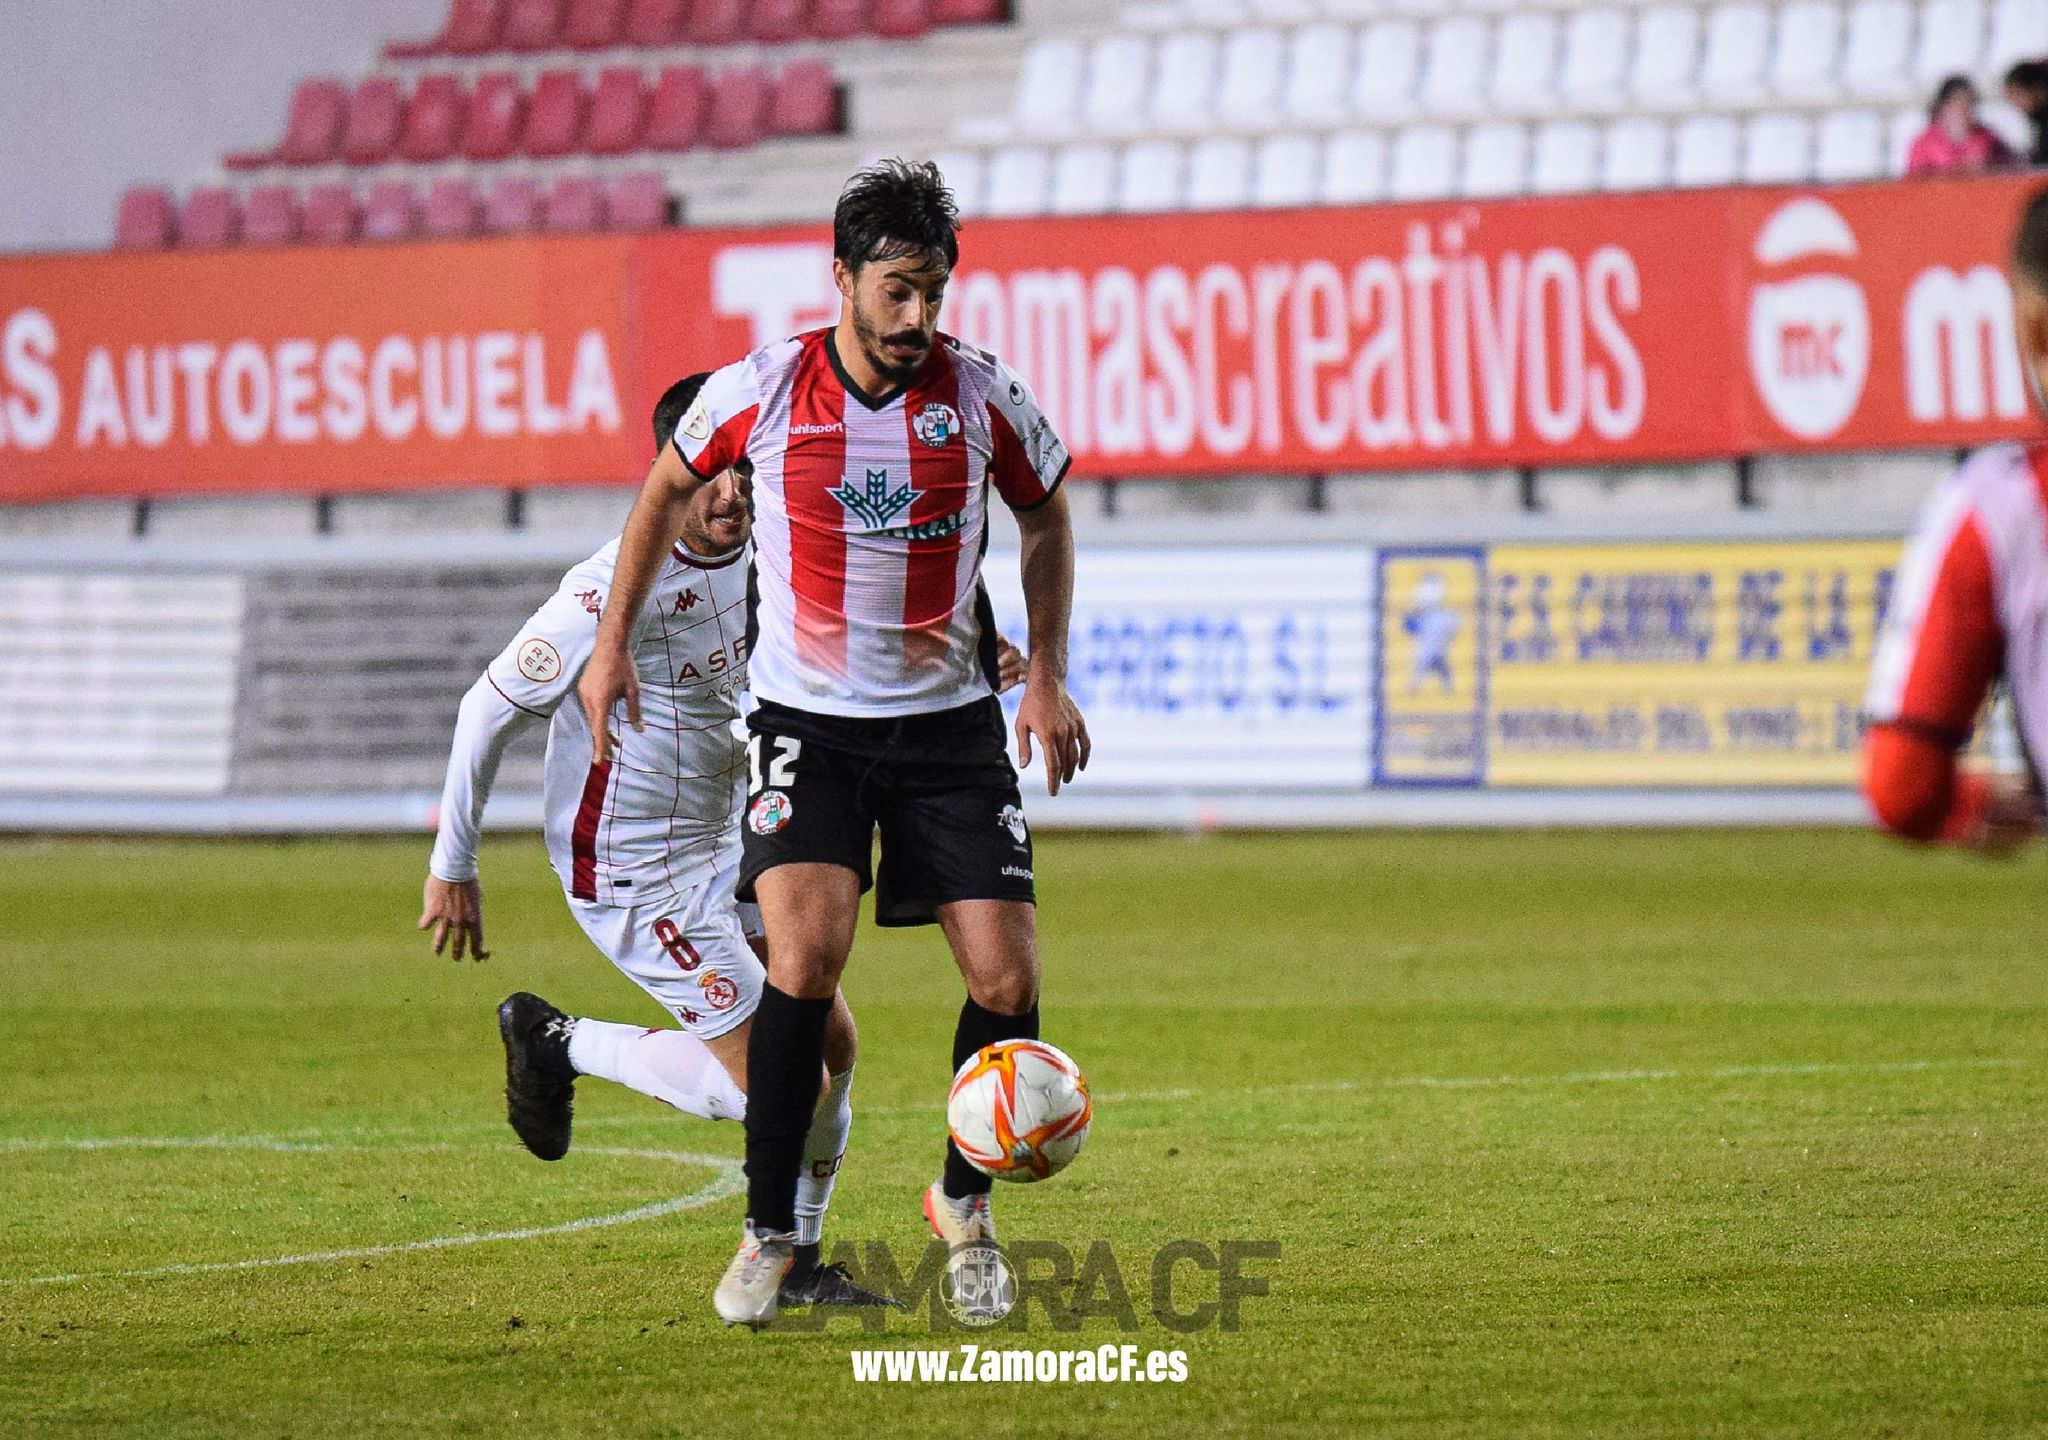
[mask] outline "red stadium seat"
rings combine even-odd
[[[578,50],[601,50],[618,45],[623,37],[626,12],[626,0],[571,0],[564,26],[563,37],[566,44]]]
[[[942,26],[1003,23],[1011,19],[1009,0],[933,0],[932,17],[934,23]]]
[[[747,0],[692,0],[682,38],[690,44],[704,46],[719,46],[737,43],[746,37]]]
[[[806,34],[810,5],[807,0],[755,0],[747,10],[746,38],[765,44],[782,44],[801,38]]]
[[[745,149],[759,142],[765,132],[770,95],[769,76],[760,66],[731,66],[718,73],[712,83],[709,116],[705,131],[706,142],[715,149]]]
[[[306,198],[299,235],[301,241],[311,243],[344,243],[356,239],[360,217],[355,195],[350,187],[340,184],[324,184],[311,187]]]
[[[435,180],[429,187],[422,213],[422,232],[432,238],[460,238],[476,234],[478,227],[478,200],[473,182],[464,178],[452,177]]]
[[[187,194],[179,215],[177,242],[180,248],[218,248],[236,243],[240,233],[240,214],[237,199],[233,192],[223,187],[201,187]]]
[[[499,42],[501,48],[522,53],[535,53],[557,48],[561,41],[563,22],[563,0],[510,0]]]
[[[820,39],[844,39],[867,34],[870,27],[870,0],[814,0],[810,23],[810,35]]]
[[[242,229],[242,242],[251,245],[274,245],[291,243],[298,238],[300,227],[299,199],[295,190],[282,184],[253,187],[246,196]]]
[[[538,181],[523,177],[507,177],[494,182],[485,200],[483,219],[484,230],[494,234],[514,234],[531,232],[539,219],[540,195]]]
[[[420,220],[417,197],[411,184],[403,181],[383,181],[371,186],[364,201],[361,226],[362,237],[371,240],[400,240],[412,238],[419,232]]]
[[[574,152],[583,130],[587,104],[579,73],[573,70],[547,71],[538,77],[528,106],[521,142],[523,153],[538,158],[555,158]]]
[[[636,173],[619,178],[611,187],[608,209],[608,224],[613,230],[640,231],[662,228],[670,223],[671,203],[665,179],[661,175],[652,173]]]
[[[872,16],[873,31],[884,38],[912,39],[921,37],[930,31],[931,23],[930,0],[875,0]]]
[[[605,70],[600,76],[592,96],[582,147],[591,154],[612,155],[628,153],[639,148],[647,119],[648,99],[641,73],[637,68],[620,67]]]
[[[334,160],[340,146],[348,99],[339,82],[326,76],[302,80],[293,93],[283,140],[271,151],[233,153],[224,158],[229,170],[249,170],[277,163],[301,165],[325,164]]]
[[[459,144],[467,111],[468,100],[462,81],[454,75],[435,74],[422,77],[415,87],[401,132],[397,153],[404,160],[417,163],[437,163],[451,158]]]
[[[515,150],[525,106],[517,75],[501,71],[480,75],[472,96],[460,150],[467,159],[489,161],[508,158]]]
[[[552,232],[586,232],[603,228],[605,209],[602,187],[596,179],[584,176],[566,176],[557,181],[546,195],[541,216],[541,229]]]
[[[650,104],[647,124],[641,142],[644,148],[657,151],[680,151],[692,149],[703,142],[710,96],[708,83],[702,71],[695,67],[669,66],[661,72]]]
[[[791,63],[776,80],[766,126],[767,133],[778,136],[820,135],[838,132],[841,127],[841,100],[839,88],[829,65],[820,59]]]
[[[506,0],[453,0],[448,20],[439,35],[427,41],[406,42],[385,46],[384,54],[395,59],[419,58],[443,54],[462,55],[482,54],[496,47],[505,20]]]
[[[350,100],[341,153],[344,160],[353,165],[381,164],[390,159],[397,146],[405,116],[404,102],[396,81],[388,77],[374,76],[363,80],[356,88]]]
[[[120,196],[114,242],[117,249],[147,251],[168,248],[174,237],[173,203],[168,190],[160,186],[139,186],[129,188]]]
[[[676,43],[680,35],[686,10],[686,0],[630,0],[626,29],[628,44],[643,48],[660,48]]]

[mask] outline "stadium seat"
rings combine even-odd
[[[564,0],[509,0],[499,43],[502,48],[519,53],[540,53],[557,48],[563,41]]]
[[[1886,129],[1885,152],[1889,159],[1889,173],[1903,175],[1910,147],[1928,122],[1925,111],[1916,107],[1894,113]]]
[[[673,45],[680,37],[687,6],[686,0],[629,0],[625,30],[627,42],[634,47],[654,49]]]
[[[344,183],[315,184],[308,190],[301,218],[298,238],[303,243],[346,244],[356,238],[360,221],[360,213],[354,190]]]
[[[443,177],[430,182],[421,214],[421,233],[432,238],[461,238],[479,233],[479,206],[475,186],[469,179],[460,177]]]
[[[1526,188],[1528,157],[1528,134],[1520,123],[1496,121],[1475,126],[1466,134],[1458,183],[1458,193],[1475,198],[1495,198],[1523,193]]]
[[[1684,105],[1695,92],[1693,82],[1700,44],[1699,17],[1693,9],[1662,6],[1644,12],[1637,23],[1635,54],[1630,73],[1629,92],[1640,105],[1666,109]]]
[[[1143,36],[1113,31],[1097,40],[1090,49],[1086,84],[1081,109],[1083,128],[1092,134],[1129,134],[1140,128],[1145,109],[1151,66],[1150,44]],[[1159,123],[1172,123],[1155,107],[1152,118]],[[1165,94],[1162,87],[1157,97],[1162,103],[1175,98]]]
[[[1667,184],[1668,137],[1664,123],[1654,119],[1635,117],[1609,123],[1604,137],[1600,177],[1601,188],[1610,191],[1637,191],[1661,188]]]
[[[1412,21],[1390,20],[1376,23],[1365,31],[1352,88],[1352,110],[1362,117],[1397,120],[1410,115],[1421,50],[1420,31]]]
[[[1423,125],[1405,128],[1397,135],[1392,149],[1388,191],[1389,198],[1396,201],[1414,201],[1447,198],[1455,193],[1459,178],[1457,133],[1445,126]]]
[[[1276,29],[1239,29],[1229,33],[1221,49],[1216,114],[1225,124],[1237,126],[1261,126],[1271,123],[1278,111],[1286,52],[1284,40]]]
[[[583,90],[579,72],[572,70],[552,70],[542,73],[536,80],[529,100],[521,135],[520,148],[526,155],[536,158],[557,158],[574,152],[582,135],[587,109],[587,98]]]
[[[437,74],[422,77],[416,85],[406,111],[397,148],[397,155],[405,161],[425,164],[442,162],[453,156],[459,143],[467,111],[467,95],[461,81],[453,75]]]
[[[594,155],[620,155],[639,148],[647,117],[648,99],[641,70],[629,67],[613,67],[602,72],[592,93],[581,148]]]
[[[1048,159],[1043,148],[1031,145],[1008,146],[996,152],[989,160],[982,210],[989,217],[1033,216],[1045,212],[1048,187]]]
[[[240,235],[240,208],[235,194],[224,187],[208,186],[194,189],[187,194],[179,210],[176,241],[179,248],[219,248],[235,244]]]
[[[1624,81],[1627,73],[1629,26],[1626,15],[1610,8],[1575,12],[1566,30],[1559,88],[1560,98],[1572,108],[1587,111],[1605,111],[1619,108],[1625,99]]]
[[[1533,193],[1547,195],[1584,193],[1595,189],[1599,170],[1600,137],[1592,125],[1576,121],[1552,121],[1538,127],[1534,141],[1530,173],[1530,188]]]
[[[1849,95],[1866,100],[1898,101],[1908,98],[1911,89],[1908,68],[1912,40],[1913,12],[1909,0],[1858,0],[1849,13],[1841,74],[1843,87]]]
[[[1841,15],[1831,0],[1797,0],[1778,12],[1770,88],[1780,99],[1810,102],[1831,100],[1839,93],[1838,69],[1841,46]]]
[[[703,142],[710,101],[710,86],[703,72],[695,66],[668,66],[661,72],[648,108],[648,116],[641,143],[648,151],[677,152],[692,149]]]
[[[1079,42],[1063,36],[1035,39],[1025,51],[1014,100],[1013,114],[1019,132],[1028,135],[1063,134],[1073,129],[1082,96],[1086,53]]]
[[[1254,161],[1251,200],[1254,205],[1263,208],[1301,207],[1313,204],[1316,198],[1318,175],[1318,147],[1315,138],[1302,135],[1277,135],[1268,137],[1259,144]]]
[[[1285,114],[1293,120],[1310,123],[1336,123],[1347,115],[1347,92],[1353,58],[1353,31],[1337,25],[1306,25],[1291,31],[1282,101]]]
[[[1781,184],[1802,183],[1810,178],[1812,137],[1810,124],[1804,116],[1779,111],[1754,116],[1745,128],[1742,164],[1742,179],[1753,184]]]
[[[241,233],[242,243],[250,245],[278,245],[291,243],[298,238],[300,223],[299,201],[296,191],[288,185],[265,185],[252,188],[245,199]]]
[[[1213,123],[1212,106],[1217,82],[1220,43],[1213,31],[1190,30],[1168,35],[1159,43],[1146,112],[1153,127],[1200,130]],[[1114,86],[1114,76],[1106,75],[1099,80],[1091,73],[1091,89]]]
[[[1189,154],[1184,204],[1191,210],[1238,210],[1247,207],[1251,193],[1252,153],[1249,141],[1229,136],[1211,136],[1196,142]]]
[[[674,208],[665,178],[658,173],[636,172],[619,178],[609,188],[606,210],[608,228],[619,231],[638,232],[660,229],[670,224]]]
[[[2048,5],[2039,0],[1993,0],[1986,68],[1993,76],[2001,77],[2012,64],[2025,59],[2048,58]]]
[[[1436,22],[1429,31],[1420,90],[1421,107],[1429,114],[1443,116],[1468,116],[1484,108],[1488,53],[1488,28],[1484,19],[1469,15],[1454,15]]]
[[[1736,122],[1724,115],[1693,115],[1679,123],[1674,140],[1671,183],[1682,188],[1733,184],[1738,175],[1742,138]]]
[[[1939,81],[1951,73],[1974,74],[1984,51],[1984,11],[1980,0],[1923,0],[1920,10],[1919,40],[1913,56],[1913,73],[1919,93],[1930,94]]]
[[[1010,18],[1009,0],[934,0],[931,11],[932,23],[939,26],[951,26],[1002,23]]]
[[[889,39],[917,39],[928,33],[932,22],[930,0],[875,0],[870,17],[874,34]]]
[[[806,33],[809,7],[808,0],[752,0],[746,12],[745,38],[757,43],[775,45],[786,44],[803,37]]]
[[[940,152],[932,156],[954,197],[961,215],[970,218],[983,213],[985,165],[980,154],[973,151]]]
[[[1868,180],[1881,177],[1886,171],[1883,126],[1877,114],[1865,111],[1837,111],[1825,115],[1818,126],[1815,147],[1814,172],[1818,180],[1834,183]]]
[[[618,45],[623,39],[626,14],[626,0],[570,0],[563,28],[563,42],[570,47],[582,51],[604,50]]]
[[[1771,35],[1770,12],[1761,4],[1745,0],[1736,0],[1717,6],[1708,16],[1699,87],[1703,96],[1712,103],[1728,105],[1752,104],[1764,96],[1763,82]]]
[[[346,119],[347,97],[340,83],[324,76],[301,81],[294,90],[284,135],[273,150],[230,154],[224,162],[231,171],[253,169],[276,163],[305,166],[331,163],[338,155]]]
[[[803,136],[835,133],[842,128],[842,109],[840,88],[829,64],[823,60],[814,59],[792,62],[775,78],[767,125],[767,133],[778,136]]]
[[[372,185],[365,196],[361,216],[361,235],[368,240],[400,240],[412,238],[418,233],[420,221],[417,196],[412,185],[404,181],[381,181]]]
[[[1065,146],[1054,159],[1048,208],[1053,215],[1107,214],[1113,207],[1117,170],[1117,154],[1107,145],[1092,141]]]
[[[393,59],[420,58],[443,54],[476,56],[496,47],[505,16],[505,0],[453,0],[449,16],[439,35],[424,41],[394,43],[385,47],[384,54]]]
[[[1519,114],[1539,114],[1555,105],[1558,58],[1558,23],[1554,16],[1538,11],[1524,11],[1507,16],[1497,31],[1491,83],[1491,100],[1496,109]]]
[[[120,250],[137,251],[165,250],[172,242],[175,230],[173,201],[167,188],[159,186],[135,186],[124,191],[119,201],[115,231],[115,247]]]
[[[766,129],[770,94],[768,73],[759,65],[738,65],[722,69],[711,80],[708,113],[704,134],[705,142],[713,148],[727,150],[747,148],[760,142]]]
[[[845,39],[867,34],[871,25],[870,0],[815,0],[810,19],[810,33],[817,39]]]
[[[595,231],[603,227],[605,215],[603,192],[600,183],[594,177],[573,175],[559,178],[547,192],[543,201],[539,223],[542,230],[553,233],[575,233]]]
[[[352,165],[375,165],[388,161],[395,152],[403,126],[406,107],[396,81],[388,77],[372,76],[358,84],[350,99],[341,150],[342,159]]]
[[[1363,204],[1378,201],[1385,194],[1386,146],[1384,137],[1375,131],[1349,130],[1332,134],[1325,142],[1318,176],[1317,198],[1323,204]]]
[[[479,77],[468,108],[460,149],[465,158],[476,161],[492,161],[507,158],[515,151],[525,107],[518,78],[514,73],[499,71],[485,74]]]
[[[482,209],[482,229],[489,234],[524,234],[534,230],[539,222],[541,196],[538,182],[526,176],[505,176],[494,180],[486,194]]]
[[[683,26],[681,39],[691,45],[713,47],[735,44],[746,38],[747,0],[691,0]]]
[[[1146,141],[1127,146],[1122,157],[1116,200],[1118,210],[1132,214],[1180,209],[1185,158],[1181,145],[1168,141]]]

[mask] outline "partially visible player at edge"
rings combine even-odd
[[[1929,497],[1899,568],[1866,699],[1865,793],[1881,825],[1898,836],[1996,854],[2009,853],[2042,831],[2040,760],[2048,755],[2048,541],[2048,442],[1994,445],[1972,455]],[[2038,412],[2048,410],[2048,188],[2035,192],[2022,212],[2011,259],[2016,338]],[[1961,769],[1956,760],[1993,687],[2002,677],[2007,683],[2028,768],[2026,777],[1975,774]]]
[[[968,988],[953,1038],[953,1067],[990,1042],[1040,1033],[1032,852],[994,689],[994,624],[980,578],[990,484],[1017,516],[1029,634],[1027,683],[1014,728],[1020,765],[1041,749],[1051,795],[1087,764],[1088,734],[1065,684],[1074,541],[1062,491],[1069,456],[1024,383],[996,358],[936,331],[948,279],[958,260],[957,209],[935,165],[885,161],[854,176],[835,208],[833,275],[843,301],[837,325],[769,344],[714,373],[650,474],[623,531],[610,607],[580,686],[599,767],[610,763],[617,706],[637,728],[642,708],[625,629],[699,488],[742,460],[752,464],[754,519],[749,797],[738,896],[759,901],[769,941],[768,977],[748,1046],[748,1223],[713,1301],[726,1323],[761,1325],[772,1319],[796,1238],[793,1206],[832,997],[851,948],[860,894],[875,882],[879,924],[940,924]],[[948,1144],[942,1176],[925,1191],[925,1216],[962,1266],[964,1246],[994,1239],[988,1181]],[[883,846],[879,877],[869,873],[876,828]]]

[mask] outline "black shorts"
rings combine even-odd
[[[1032,847],[998,700],[990,697],[951,710],[889,719],[836,717],[760,701],[749,718],[749,787],[737,897],[752,902],[757,878],[772,867],[795,863],[830,863],[850,868],[860,877],[862,891],[876,887],[876,923],[892,927],[934,923],[938,904],[961,900],[1035,901]],[[879,877],[872,870],[874,835],[882,837]]]

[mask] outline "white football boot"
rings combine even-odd
[[[758,1329],[776,1318],[780,1287],[794,1260],[795,1236],[793,1232],[756,1231],[750,1220],[744,1226],[742,1243],[715,1289],[713,1300],[716,1312],[727,1325],[743,1325]]]

